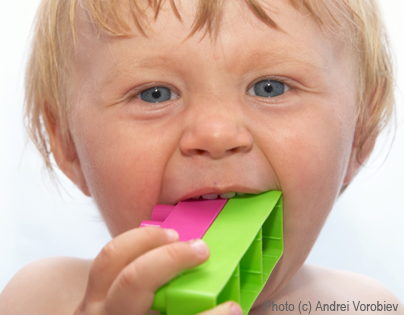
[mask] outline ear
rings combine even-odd
[[[49,138],[50,145],[52,153],[57,164],[64,174],[87,196],[91,197],[91,194],[81,167],[80,161],[78,157],[74,143],[70,136],[68,142],[63,136],[63,134],[59,120],[51,112],[49,108],[45,104],[45,123]]]
[[[347,186],[351,182],[370,155],[373,150],[375,144],[376,138],[376,134],[371,134],[366,140],[361,148],[357,140],[354,140],[347,169],[343,183],[343,191]]]
[[[376,85],[367,104],[366,110],[363,113],[363,121],[357,122],[354,139],[349,162],[343,183],[341,193],[343,192],[359,171],[369,157],[374,148],[378,133],[373,129],[368,136],[364,137],[369,127],[369,121],[379,106],[381,98],[386,87],[386,81],[384,78],[384,83],[380,90]]]

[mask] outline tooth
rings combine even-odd
[[[239,196],[245,195],[245,193],[237,192],[237,195],[241,195]]]
[[[218,196],[218,194],[206,194],[201,196],[203,197],[201,198],[206,199],[216,199]]]
[[[225,199],[229,199],[235,196],[236,193],[234,192],[227,192],[229,193],[224,193],[220,194],[220,198]]]
[[[195,196],[197,197],[193,197],[192,199],[198,199],[202,196]]]

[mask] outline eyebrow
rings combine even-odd
[[[243,70],[260,67],[263,64],[268,65],[282,63],[296,64],[302,66],[302,65],[309,69],[315,69],[319,70],[323,69],[323,68],[307,58],[300,58],[296,56],[292,53],[288,53],[284,51],[280,52],[265,52],[261,50],[255,52],[248,57],[243,60],[238,60],[233,62],[232,68],[243,68]],[[157,57],[148,58],[144,60],[139,61],[135,66],[137,68],[142,68],[146,69],[161,66],[170,66],[172,65],[177,66],[178,61],[170,58],[166,56],[155,56]],[[235,67],[235,65],[239,65],[239,67]],[[263,62],[263,59],[268,60]],[[272,55],[273,58],[269,59]]]
[[[315,60],[311,60],[311,58],[301,58],[294,53],[288,52],[288,49],[284,49],[281,51],[277,51],[275,50],[271,52],[263,51],[261,50],[253,53],[243,62],[235,63],[242,72],[245,69],[259,68],[259,67],[264,65],[269,67],[278,65],[279,64],[283,65],[287,64],[292,65],[296,65],[300,67],[304,66],[303,67],[308,70],[321,70],[325,68],[316,63]]]
[[[155,68],[155,67],[171,65],[177,62],[165,56],[150,56],[143,60],[134,60],[129,58],[125,58],[125,61],[119,64],[119,67],[113,67],[111,73],[106,76],[101,80],[100,87],[101,89],[107,86],[112,82],[118,77],[123,74],[121,69],[125,69],[123,70],[124,74],[128,68],[135,69],[139,68],[146,69]]]
[[[280,51],[275,51],[269,52],[260,50],[252,53],[247,57],[241,60],[237,60],[235,57],[229,64],[229,68],[233,74],[241,74],[246,72],[250,69],[267,68],[273,68],[284,65],[295,66],[308,71],[320,71],[325,70],[325,66],[318,65],[313,58],[301,58],[295,53],[287,52],[287,48]],[[114,67],[113,72],[100,81],[100,89],[106,87],[118,77],[127,73],[127,69],[148,69],[161,67],[174,69],[180,67],[182,60],[178,60],[177,58],[171,58],[164,55],[157,55],[155,56],[149,56],[145,59],[137,60],[126,58],[124,62],[120,63],[119,67]]]

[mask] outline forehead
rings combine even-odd
[[[203,29],[188,37],[194,25],[197,7],[193,1],[176,2],[176,6],[181,16],[181,20],[175,15],[169,1],[164,2],[159,12],[157,19],[153,19],[154,11],[150,7],[146,11],[147,20],[143,23],[146,36],[142,35],[130,13],[127,20],[134,36],[118,37],[101,35],[92,24],[83,20],[79,21],[80,35],[80,43],[77,55],[77,63],[79,71],[92,72],[99,81],[98,87],[104,86],[115,79],[134,69],[149,69],[155,67],[175,68],[179,71],[188,72],[198,72],[203,65],[202,60],[210,60],[210,67],[217,65],[225,67],[228,72],[234,74],[242,73],[249,69],[270,65],[274,70],[285,65],[289,67],[298,67],[302,70],[308,69],[326,71],[335,58],[339,58],[346,47],[341,40],[331,33],[324,32],[314,20],[305,12],[298,10],[288,1],[278,1],[262,2],[262,6],[267,14],[276,22],[279,28],[270,27],[259,19],[244,0],[225,1],[220,18],[220,24],[217,28],[217,37]],[[121,12],[131,12],[127,2]]]

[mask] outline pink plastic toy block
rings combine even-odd
[[[181,202],[176,205],[157,205],[153,208],[152,217],[152,221],[143,221],[140,227],[147,226],[157,226],[157,227],[174,229],[178,232],[180,241],[186,241],[198,238],[202,238],[225,205],[229,199],[200,200],[189,200]]]

